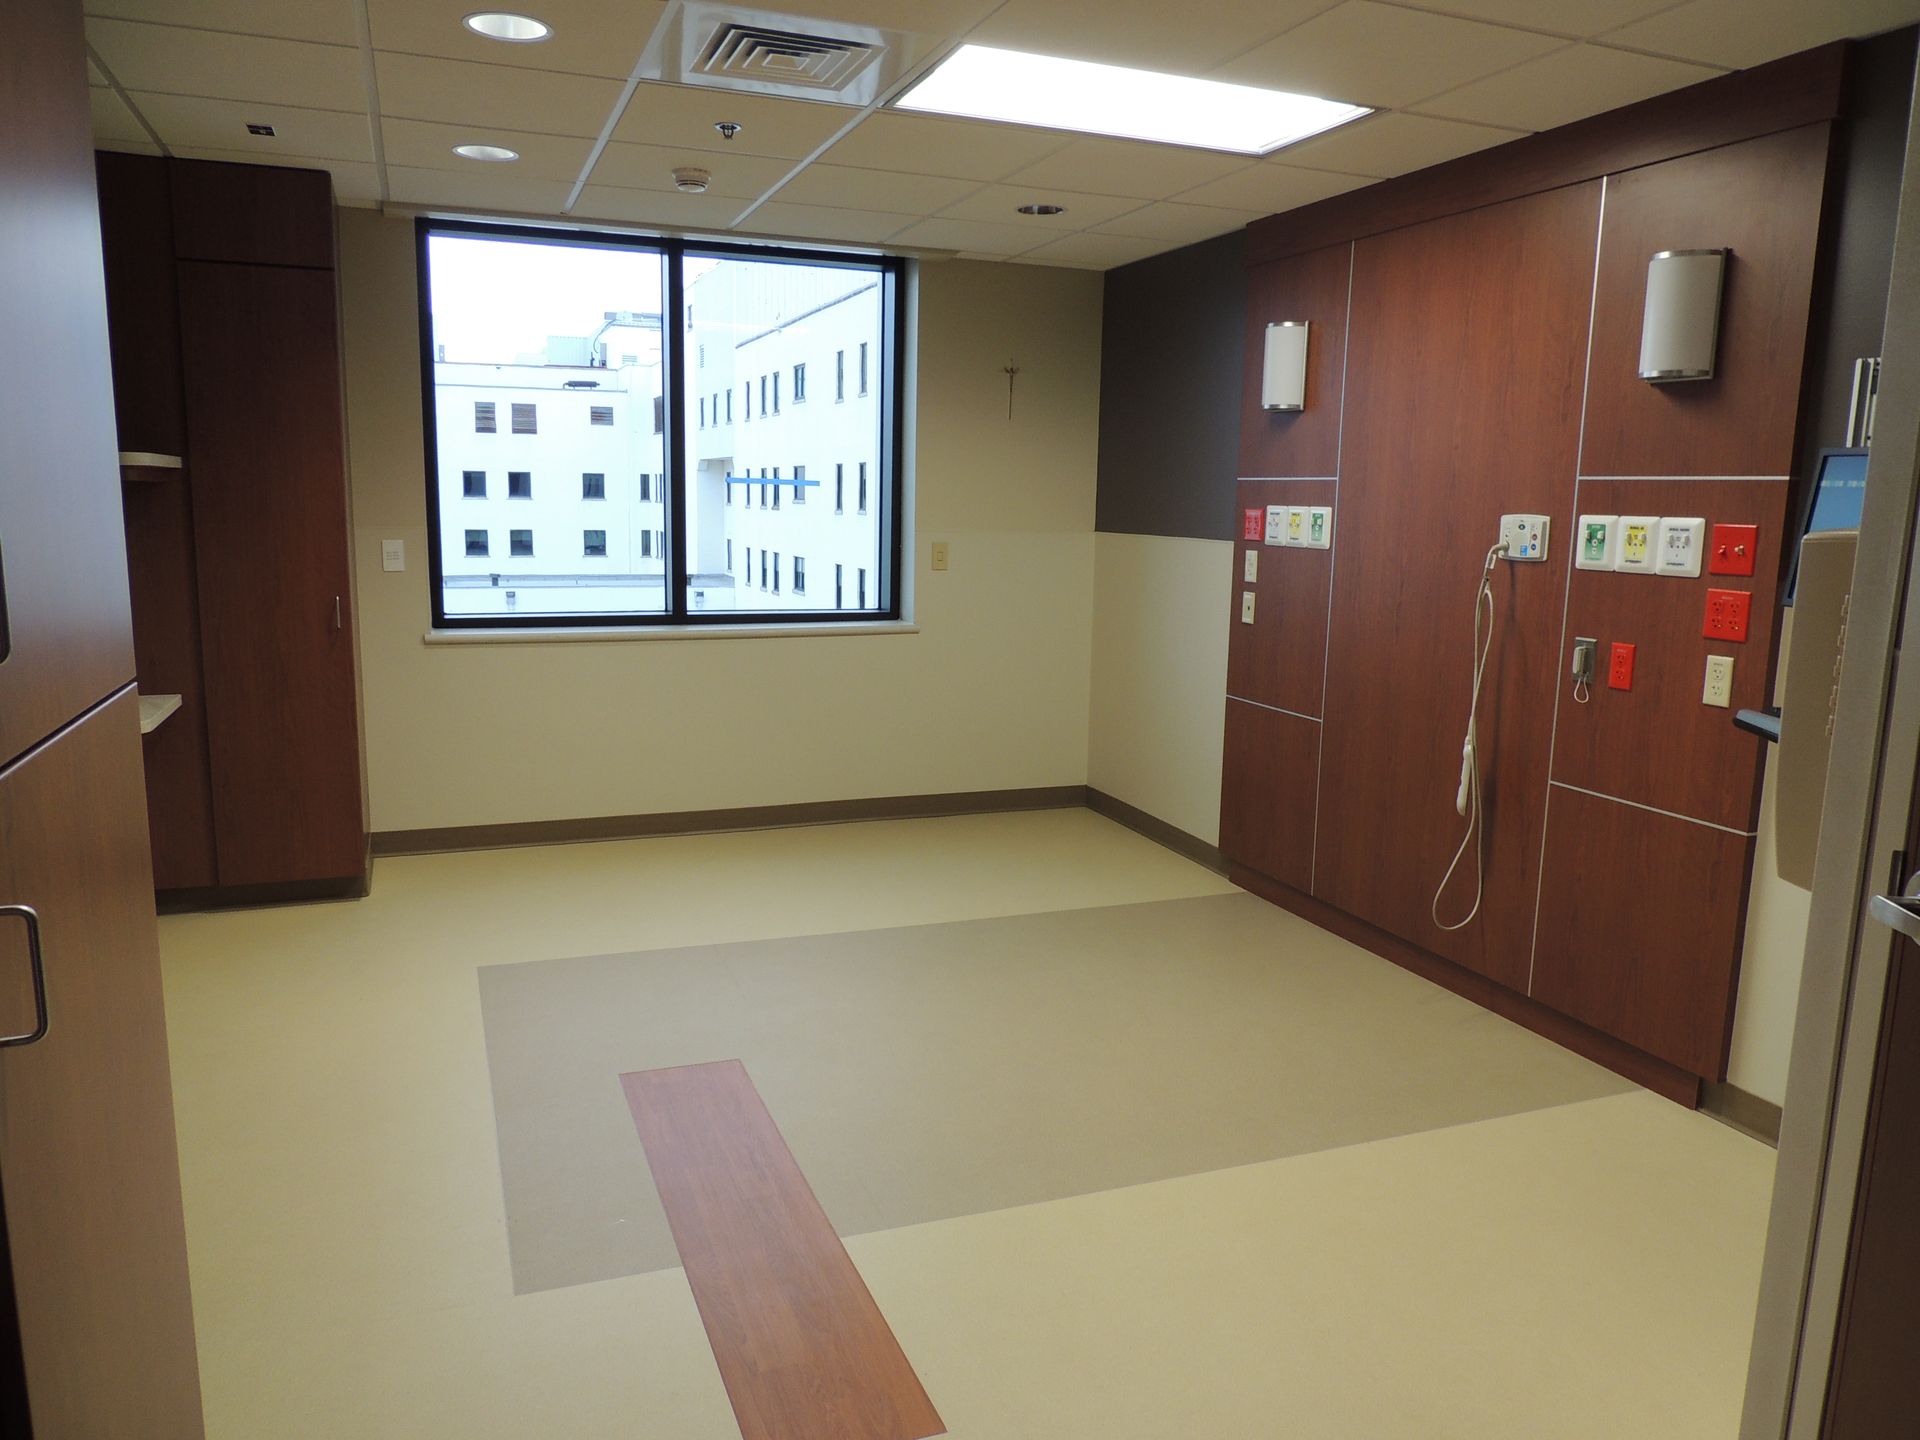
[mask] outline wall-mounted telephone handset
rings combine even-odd
[[[1573,698],[1580,704],[1588,703],[1594,678],[1597,653],[1597,639],[1576,636],[1573,646],[1570,674],[1573,681]]]
[[[1481,771],[1478,741],[1478,723],[1482,686],[1493,643],[1496,613],[1491,582],[1499,560],[1510,555],[1511,543],[1504,537],[1487,551],[1476,595],[1473,622],[1473,668],[1469,714],[1462,749],[1461,771],[1455,799],[1456,812],[1468,821],[1464,835],[1435,893],[1430,909],[1435,925],[1445,931],[1461,930],[1473,921],[1481,905],[1484,888],[1484,855],[1485,845]],[[1439,905],[1470,845],[1475,849],[1475,893],[1472,907],[1460,921],[1449,923],[1440,918]]]

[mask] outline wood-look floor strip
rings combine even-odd
[[[740,1062],[732,1060],[622,1074],[621,1083],[744,1440],[923,1440],[946,1429]]]

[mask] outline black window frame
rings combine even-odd
[[[462,475],[463,490],[462,499],[480,498],[487,498],[487,472],[483,470],[463,470]],[[475,484],[477,478],[477,489]]]
[[[855,254],[832,250],[713,241],[577,228],[553,228],[422,217],[415,222],[416,291],[424,426],[424,472],[430,535],[441,536],[436,399],[430,295],[429,238],[439,234],[627,250],[660,257],[663,274],[662,313],[680,315],[686,310],[684,260],[693,256],[873,271],[880,288],[875,389],[880,390],[877,494],[880,506],[876,604],[869,608],[808,610],[755,608],[749,603],[730,611],[698,610],[691,605],[687,496],[692,438],[685,417],[691,374],[688,336],[677,326],[662,326],[663,371],[668,382],[661,401],[666,469],[659,488],[671,523],[665,531],[667,606],[659,612],[612,612],[588,615],[448,615],[440,545],[430,543],[428,573],[433,628],[441,630],[724,628],[743,626],[811,626],[822,622],[881,623],[902,619],[905,459],[906,260],[899,256]]]

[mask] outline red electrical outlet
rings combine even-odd
[[[1758,527],[1754,525],[1730,524],[1715,524],[1712,528],[1709,546],[1709,573],[1719,575],[1750,576],[1755,573]]]
[[[1260,509],[1243,509],[1243,540],[1258,542],[1264,537],[1264,511]]]
[[[1636,645],[1629,643],[1616,642],[1611,645],[1608,681],[1609,688],[1619,690],[1632,690]]]
[[[1749,592],[1718,589],[1709,589],[1707,593],[1706,612],[1703,636],[1737,643],[1747,641],[1752,596]]]

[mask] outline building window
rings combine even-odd
[[[867,570],[863,567],[858,570],[858,588],[856,609],[867,609]]]
[[[466,529],[465,534],[465,553],[467,557],[486,557],[489,553],[489,543],[488,532],[484,529]]]
[[[762,589],[759,612],[790,618],[803,625],[830,609],[836,577],[849,616],[897,618],[900,601],[890,557],[901,552],[893,438],[904,424],[898,371],[912,362],[889,341],[899,330],[906,263],[894,258],[554,228],[530,233],[481,220],[420,220],[419,297],[425,354],[446,356],[431,363],[427,450],[445,459],[422,472],[428,500],[434,627],[724,624],[734,607],[711,582]],[[833,398],[874,397],[875,403],[806,410],[807,436],[795,446],[743,446],[707,432],[806,408],[820,367]],[[614,369],[582,369],[579,341],[539,339],[601,334]],[[827,555],[801,532],[831,502],[838,513]],[[502,550],[492,551],[486,500],[513,499]],[[504,454],[464,440],[470,406],[474,432],[514,437]],[[510,554],[521,572],[513,611],[504,606],[509,575],[490,576]],[[807,546],[817,566],[845,565],[813,586],[794,544]],[[611,431],[604,445],[577,433],[580,422]],[[502,296],[516,300],[515,325],[499,322]],[[815,340],[801,340],[793,320],[804,313]],[[689,332],[682,304],[698,314],[701,329]],[[831,498],[809,495],[813,483],[834,485]]]
[[[843,591],[844,568],[842,564],[836,563],[834,568],[835,572],[834,595],[834,609],[839,610],[844,608]]]

